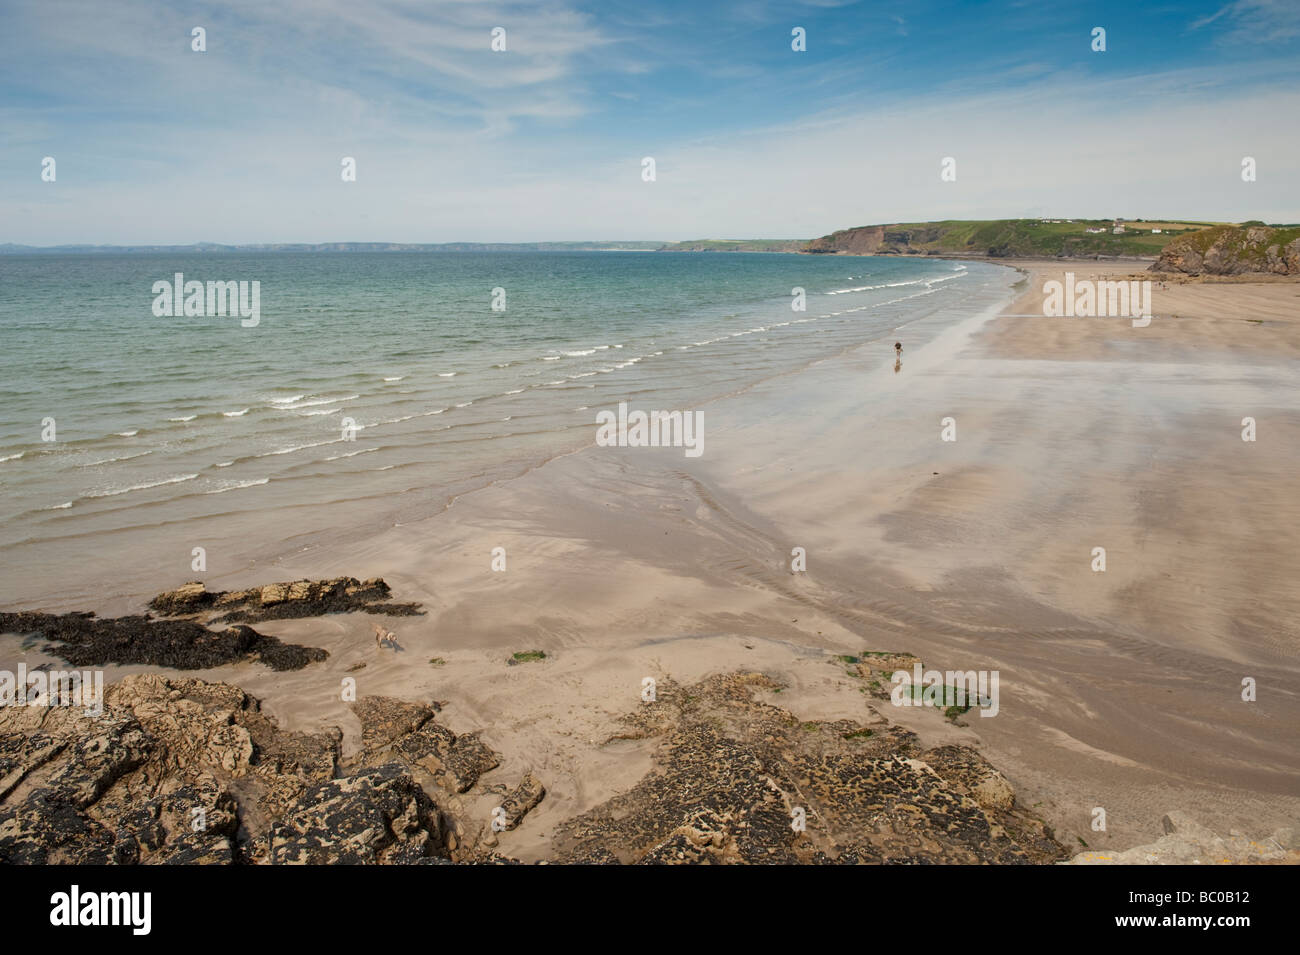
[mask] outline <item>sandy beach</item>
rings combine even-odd
[[[314,548],[276,566],[205,581],[213,589],[328,575],[384,576],[397,599],[422,602],[427,615],[388,621],[399,648],[376,648],[367,614],[280,621],[259,629],[331,653],[324,663],[281,674],[248,662],[191,675],[241,685],[286,729],[344,728],[344,750],[360,746],[358,720],[338,693],[341,679],[355,677],[359,693],[443,703],[440,720],[457,733],[476,731],[501,758],[500,779],[535,773],[548,793],[521,828],[501,834],[501,852],[528,861],[548,858],[557,826],[636,784],[652,768],[653,741],[616,739],[618,718],[639,705],[643,677],[686,684],[712,674],[759,671],[783,686],[778,703],[805,720],[888,718],[932,745],[956,742],[977,747],[1070,851],[1114,852],[1156,840],[1163,814],[1180,809],[1216,831],[1258,838],[1299,818],[1300,593],[1290,569],[1300,564],[1300,505],[1293,493],[1300,423],[1296,394],[1300,283],[1156,284],[1151,326],[1135,329],[1126,318],[1041,318],[1043,282],[1065,273],[1057,263],[1025,262],[1014,302],[1001,311],[909,325],[897,369],[891,341],[873,341],[703,407],[708,452],[690,459],[679,449],[588,448],[459,498],[437,516],[390,529],[345,548]],[[998,716],[950,721],[932,708],[900,708],[866,697],[835,656],[868,651],[912,653],[939,670],[998,670],[1002,691]],[[1073,265],[1077,278],[1139,274],[1145,263]],[[34,665],[44,657],[4,636],[0,651]],[[478,790],[464,796],[485,819],[500,796]],[[512,652],[544,650],[545,660],[507,667]],[[806,549],[807,572],[790,570],[794,547]],[[1257,441],[1240,438],[1245,416],[1257,420]],[[1241,700],[1245,677],[1257,681],[1257,702]],[[954,418],[956,441],[941,440],[941,419]],[[1093,547],[1106,548],[1106,571],[1093,571]],[[129,673],[158,668],[108,667],[108,681]],[[1095,808],[1106,809],[1106,831],[1092,829]],[[504,548],[506,570],[492,569],[493,548]]]

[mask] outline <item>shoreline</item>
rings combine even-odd
[[[213,585],[236,588],[266,582],[268,573],[322,549],[345,548],[389,528],[434,518],[464,496],[499,483],[517,480],[556,459],[592,448],[595,425],[584,417],[582,425],[566,425],[566,431],[531,434],[526,443],[483,458],[470,457],[472,465],[446,475],[420,473],[394,490],[366,488],[356,495],[348,485],[331,501],[266,498],[266,491],[279,491],[281,475],[271,471],[271,488],[252,488],[253,499],[225,513],[183,515],[171,498],[145,502],[138,507],[161,514],[156,534],[142,515],[135,525],[113,526],[113,515],[58,511],[60,533],[33,534],[12,544],[50,565],[53,557],[61,557],[58,579],[27,572],[20,562],[15,563],[11,588],[0,609],[79,610],[93,604],[101,613],[137,613],[154,593],[190,580],[189,559],[169,561],[169,573],[160,577],[156,565],[139,566],[128,560],[106,577],[78,559],[80,552],[104,550],[124,558],[143,551],[187,556],[194,543],[202,542],[210,553],[222,552],[221,567],[211,567],[203,578]],[[675,399],[673,407],[690,411],[734,398],[767,381],[802,372],[861,343],[860,333],[847,343],[826,344],[737,384],[724,376]],[[398,446],[415,450],[395,462],[402,466],[421,459],[424,442],[416,433],[376,437],[384,451]],[[829,304],[820,320],[895,303]],[[904,326],[931,315],[934,306],[923,306],[915,313],[904,314]],[[262,525],[267,521],[280,525],[286,537],[268,536]],[[194,502],[217,501],[201,491],[190,496]],[[280,461],[281,450],[252,456]],[[780,316],[765,315],[755,319],[767,326]],[[86,566],[86,572],[63,573],[66,566]],[[296,511],[301,516],[290,523],[277,518]],[[774,325],[800,327],[807,317]],[[185,464],[184,468],[209,474],[213,469]],[[296,465],[300,469],[320,464],[309,459]],[[364,482],[369,474],[361,470],[351,476]],[[106,590],[115,594],[107,603],[99,597]],[[583,391],[571,400],[593,401]],[[628,387],[644,389],[645,383],[633,380]],[[664,342],[655,356],[672,347]],[[477,396],[468,404],[486,403]],[[738,356],[744,364],[754,359]]]

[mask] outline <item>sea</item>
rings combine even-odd
[[[596,414],[603,409],[689,410],[851,347],[879,340],[887,352],[911,323],[970,310],[1006,294],[1012,272],[990,264],[937,259],[755,253],[607,252],[31,254],[0,256],[0,605],[91,604],[119,569],[170,580],[203,555],[208,573],[236,570],[361,532],[377,520],[396,524],[428,517],[462,494],[594,443]],[[257,324],[233,315],[158,313],[158,283],[172,284],[179,272],[185,281],[259,283]]]

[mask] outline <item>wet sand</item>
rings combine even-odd
[[[206,581],[211,588],[338,574],[386,577],[399,601],[423,601],[428,616],[390,621],[402,650],[377,650],[364,614],[262,625],[281,639],[328,648],[330,660],[289,674],[246,663],[193,675],[241,684],[288,728],[344,727],[345,746],[357,744],[357,722],[338,695],[341,679],[355,676],[359,693],[445,701],[443,721],[457,732],[477,730],[502,757],[501,780],[533,770],[549,790],[524,827],[501,835],[501,851],[525,859],[546,857],[552,827],[631,785],[650,768],[651,741],[601,742],[617,731],[614,719],[637,705],[643,676],[690,681],[712,672],[759,669],[788,684],[779,703],[805,719],[862,718],[871,704],[832,655],[877,649],[915,653],[934,669],[997,669],[1001,676],[1000,714],[955,726],[930,709],[881,708],[929,742],[973,741],[1068,846],[1121,849],[1155,839],[1163,813],[1180,808],[1210,827],[1261,836],[1300,817],[1300,590],[1292,570],[1300,563],[1300,504],[1294,494],[1300,430],[1300,283],[1177,285],[1155,291],[1153,324],[1137,330],[1125,319],[1014,317],[1041,314],[1041,282],[1065,269],[1029,262],[1026,288],[1001,316],[972,314],[956,324],[926,319],[904,329],[902,365],[896,371],[891,336],[703,407],[707,453],[691,460],[678,449],[588,448],[456,499],[443,513],[344,547],[313,548],[275,566]],[[1142,265],[1079,263],[1076,276],[1135,273]],[[538,648],[548,660],[507,667],[511,652]],[[791,548],[807,549],[807,573],[790,571]],[[1258,441],[1241,441],[1242,417],[1257,419]],[[1241,701],[1242,678],[1258,681],[1258,702]],[[1093,807],[1106,808],[1108,831],[1090,830]],[[0,661],[18,654],[16,638],[0,636]],[[957,441],[941,441],[941,418],[956,419]],[[1106,572],[1090,569],[1095,546],[1106,547]],[[492,571],[492,548],[505,548],[507,570]]]

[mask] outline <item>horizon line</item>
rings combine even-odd
[[[867,223],[862,225],[842,227],[814,237],[734,237],[730,238],[700,237],[681,239],[546,239],[515,241],[477,240],[451,240],[436,242],[389,240],[355,240],[220,242],[201,240],[188,242],[62,243],[51,245],[34,245],[18,242],[0,242],[0,250],[18,249],[39,251],[53,251],[65,249],[94,249],[105,250],[143,248],[172,249],[214,248],[219,249],[251,249],[284,246],[395,246],[418,247],[475,246],[503,246],[520,247],[540,245],[669,245],[696,242],[793,242],[806,243],[841,232],[867,228],[946,222],[1048,221],[1058,218],[1054,216],[1019,216],[1021,217],[925,220]],[[1264,220],[1254,219],[1227,221],[1203,219],[1180,219],[1168,217],[1074,217],[1060,217],[1060,221],[1097,222],[1113,221],[1136,222],[1165,222],[1212,227],[1226,225],[1239,226],[1246,222],[1259,222]],[[1296,227],[1299,223],[1266,223],[1270,228]]]

